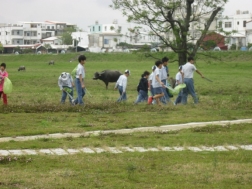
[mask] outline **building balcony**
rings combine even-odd
[[[42,38],[39,36],[24,36],[24,39],[27,40],[40,40]]]

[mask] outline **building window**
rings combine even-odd
[[[222,22],[219,22],[218,27],[221,28],[222,28]]]
[[[99,32],[100,30],[100,25],[99,27]]]
[[[108,39],[104,39],[104,44],[108,45],[109,44],[109,40]]]
[[[107,31],[107,26],[105,26],[105,31]]]
[[[50,26],[47,26],[47,29],[50,29]]]
[[[246,27],[246,21],[243,21],[243,27]]]
[[[16,42],[19,44],[19,41]]]
[[[18,36],[20,34],[18,30],[17,33]]]
[[[95,31],[95,27],[93,25],[93,31]]]
[[[230,22],[225,22],[225,28],[231,28],[232,27],[232,23]]]
[[[239,25],[239,21],[238,20],[237,25]]]
[[[54,26],[52,26],[52,29],[54,29]]]

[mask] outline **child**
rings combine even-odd
[[[183,83],[182,71],[181,73],[182,69],[182,66],[179,66],[179,70],[177,74],[176,75],[176,86]],[[182,95],[182,90],[181,90],[178,95],[177,99],[175,100],[174,105],[178,105],[177,104],[181,103]]]
[[[164,96],[163,88],[165,87],[163,82],[161,82],[161,77],[160,70],[162,66],[162,62],[160,61],[156,61],[155,66],[156,64],[156,69],[155,69],[153,78],[152,83],[154,90],[155,96],[154,94],[153,99],[155,99],[158,105],[160,105],[160,98]]]
[[[117,81],[114,89],[116,90],[118,88],[120,96],[117,101],[117,102],[126,101],[127,99],[126,91],[127,83],[127,78],[130,74],[130,71],[129,70],[125,70],[125,73],[119,77],[119,79]]]
[[[67,96],[67,91],[73,98],[73,89],[74,85],[72,76],[69,73],[63,72],[62,73],[59,77],[58,80],[58,85],[62,91],[62,95],[61,102],[63,105],[65,102],[65,100]],[[73,99],[69,96],[69,99],[70,103],[73,103]]]
[[[154,90],[152,85],[153,75],[156,68],[156,66],[152,66],[152,72],[149,77],[149,89],[151,93],[152,96],[156,95],[154,94]]]
[[[167,65],[169,61],[169,58],[165,57],[162,60],[162,65],[160,71],[161,78],[161,82],[164,83],[165,87],[167,84],[167,79],[169,75],[168,71],[168,67]],[[161,100],[165,105],[170,99],[168,94],[168,90],[165,88],[163,88],[164,96]]]
[[[142,78],[141,78],[137,88],[138,94],[137,101],[136,99],[135,104],[139,103],[140,102],[147,101],[148,97],[148,91],[149,87],[148,82],[148,78],[150,74],[148,71],[146,71],[142,74]]]
[[[3,62],[0,66],[0,99],[3,94],[3,101],[4,105],[7,105],[7,95],[3,92],[3,88],[4,82],[5,77],[8,77],[8,74],[6,70],[6,64],[4,63]]]

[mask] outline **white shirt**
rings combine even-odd
[[[184,74],[184,78],[193,78],[193,74],[195,70],[196,71],[197,70],[195,66],[196,65],[194,65],[189,62],[187,63],[184,65],[183,64],[182,71]]]
[[[152,72],[149,77],[148,80],[150,81],[150,85],[152,85],[152,83],[154,72]]]
[[[67,77],[68,78],[64,79],[60,76],[59,75],[58,81],[58,85],[60,88],[61,91],[63,88],[64,87],[72,87],[73,80],[72,76],[68,73],[67,72]]]
[[[82,74],[82,78],[85,78],[85,75],[84,66],[79,63],[77,67],[76,74],[76,78],[79,78],[79,75]]]
[[[183,82],[182,77],[182,75],[179,71],[176,75],[176,85],[181,84]]]
[[[117,86],[122,86],[123,88],[123,92],[127,91],[126,90],[127,84],[127,78],[124,74],[120,76],[116,83],[115,88],[119,87]]]
[[[166,80],[167,78],[167,74],[166,67],[162,65],[161,69],[160,70],[161,80]]]
[[[161,82],[161,78],[160,69],[157,67],[154,72],[152,82],[153,89],[154,88],[162,87],[162,86],[158,81],[156,78],[156,76],[158,76]]]

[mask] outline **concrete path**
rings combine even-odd
[[[247,145],[233,146],[229,145],[231,146],[222,146],[208,147],[204,146],[194,147],[155,147],[151,148],[137,147],[111,147],[95,148],[91,148],[85,147],[87,148],[73,149],[64,149],[60,148],[52,149],[40,149],[36,150],[32,149],[14,150],[0,150],[0,160],[1,162],[1,157],[8,156],[34,155],[63,155],[84,154],[89,154],[110,153],[114,153],[116,154],[130,152],[138,152],[142,153],[147,152],[162,152],[160,151],[167,152],[174,152],[186,151],[186,150],[194,152],[212,152],[219,151],[217,152],[224,151],[245,150],[247,150],[252,151],[252,145]]]
[[[196,122],[181,124],[166,125],[162,126],[142,127],[130,129],[110,130],[103,131],[103,130],[85,132],[83,133],[59,133],[43,135],[27,136],[7,137],[0,138],[0,142],[19,141],[24,141],[48,138],[52,138],[56,139],[63,138],[71,137],[75,138],[82,137],[86,137],[91,135],[93,136],[97,136],[103,134],[127,134],[135,132],[154,132],[178,130],[192,128],[199,127],[203,127],[211,125],[219,125],[223,126],[230,125],[246,123],[252,123],[252,119],[242,119],[240,120],[234,120],[228,121],[230,120],[222,121],[202,122]]]

